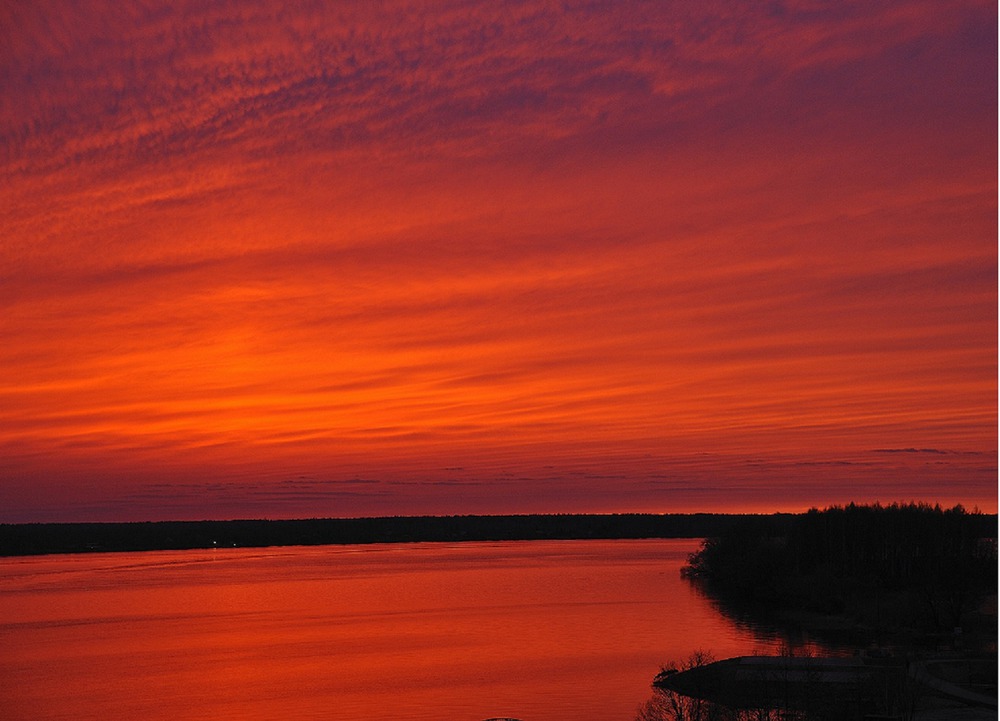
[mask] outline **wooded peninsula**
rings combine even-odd
[[[701,550],[692,554],[682,574],[703,585],[733,615],[759,619],[766,616],[829,632],[850,631],[871,643],[906,642],[908,637],[930,633],[952,634],[972,631],[992,640],[995,648],[997,576],[997,516],[921,504],[865,505],[849,504],[786,517],[741,517],[719,535],[704,539]]]

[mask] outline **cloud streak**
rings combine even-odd
[[[509,507],[504,484],[450,497],[434,491],[434,469],[462,466],[462,483],[514,474],[526,506],[669,510],[671,503],[820,504],[817,478],[919,499],[938,492],[940,477],[910,467],[884,482],[874,449],[946,448],[957,501],[995,508],[995,486],[978,470],[996,450],[996,63],[995,4],[975,2],[842,3],[826,10],[795,2],[756,6],[593,3],[567,8],[542,2],[485,4],[345,3],[279,9],[268,3],[151,3],[129,9],[94,1],[63,9],[12,3],[0,11],[0,149],[0,335],[0,446],[8,466],[0,507],[41,509],[47,496],[136,498],[135,515],[156,513],[138,501],[148,480],[278,483],[297,475],[415,482],[414,492],[383,500],[387,511]],[[234,514],[233,493],[189,501],[196,516]],[[671,494],[643,495],[657,473],[686,478]],[[748,470],[754,457],[783,469],[774,483]],[[691,452],[717,454],[710,471],[691,472]],[[275,514],[306,504],[275,499]]]

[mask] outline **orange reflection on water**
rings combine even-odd
[[[697,541],[477,543],[168,552],[4,560],[0,601],[5,652],[0,661],[0,691],[10,719],[47,718],[243,719],[318,718],[480,719],[503,714],[550,721],[631,719],[661,663],[685,658],[696,649],[707,649],[720,657],[776,648],[779,640],[734,626],[679,578],[679,566]]]

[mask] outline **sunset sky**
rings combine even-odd
[[[0,7],[0,522],[545,512],[794,511],[833,503],[918,500],[997,511],[997,6],[993,0],[718,2],[96,2],[13,0]]]

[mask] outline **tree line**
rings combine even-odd
[[[744,517],[720,534],[707,538],[682,571],[686,577],[699,581],[720,598],[746,607],[757,606],[844,615],[864,626],[881,630],[893,629],[950,630],[965,625],[983,601],[997,590],[997,516],[963,509],[912,503],[835,506],[788,517]]]
[[[90,552],[135,551],[224,547],[263,547],[267,546],[472,541],[671,538],[700,538],[719,534],[741,517],[723,514],[578,514],[411,516],[282,520],[180,521],[113,523],[0,524],[0,556]]]

